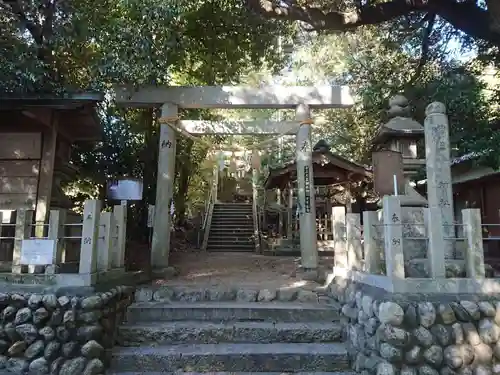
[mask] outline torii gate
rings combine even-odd
[[[147,86],[136,88],[121,86],[116,89],[116,102],[127,107],[161,107],[161,119],[179,123],[179,127],[189,133],[204,134],[284,134],[292,134],[296,132],[296,144],[298,199],[303,211],[300,217],[300,237],[302,268],[316,272],[318,265],[314,184],[312,158],[311,131],[312,120],[310,110],[316,108],[347,108],[355,104],[347,86],[327,86],[309,87],[272,85],[256,88],[250,87],[222,86],[189,87],[173,86],[169,87]],[[153,229],[151,266],[156,269],[167,268],[170,246],[170,210],[169,203],[173,195],[173,177],[175,173],[176,133],[170,126],[162,123],[160,131],[157,186],[155,208],[155,219]],[[178,108],[257,109],[296,109],[296,121],[277,122],[269,121],[252,122],[246,121],[219,122],[178,120]]]

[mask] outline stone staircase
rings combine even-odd
[[[254,232],[252,209],[252,203],[216,203],[214,207],[208,241],[207,250],[212,252],[219,251],[236,251],[251,252],[255,251]]]
[[[314,292],[288,289],[283,291],[223,290],[176,290],[161,288],[154,292],[140,292],[139,299],[146,302],[136,302],[129,307],[126,323],[119,328],[119,336],[122,346],[114,348],[111,358],[111,374],[116,375],[142,374],[147,375],[172,374],[236,374],[284,374],[288,373],[305,374],[350,374],[348,356],[343,340],[345,323],[340,321],[339,304],[325,297],[318,297]],[[275,300],[271,302],[256,302],[260,300]]]

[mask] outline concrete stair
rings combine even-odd
[[[229,301],[179,302],[175,301],[161,302],[135,302],[129,307],[125,324],[119,328],[119,337],[122,346],[114,348],[111,359],[111,374],[120,375],[145,374],[150,375],[175,373],[176,374],[283,374],[287,373],[325,375],[332,374],[343,375],[350,374],[347,350],[343,342],[345,324],[340,319],[337,306],[325,304],[294,301],[288,302],[251,302]]]
[[[253,236],[254,229],[253,224],[252,205],[248,203],[216,203],[213,211],[210,230],[207,247],[207,251],[237,251],[250,252],[255,251],[255,244]]]

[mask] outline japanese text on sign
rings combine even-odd
[[[56,245],[54,240],[42,239],[34,239],[30,240],[22,240],[21,251],[21,258],[20,263],[30,265],[45,265],[52,264],[54,251]]]
[[[311,211],[311,194],[310,179],[310,175],[309,166],[304,166],[304,172],[305,192],[305,205],[304,209],[305,213],[310,213]]]

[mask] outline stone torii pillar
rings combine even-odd
[[[161,107],[160,132],[158,162],[157,185],[156,190],[155,211],[153,227],[151,258],[151,265],[153,269],[161,270],[169,265],[171,215],[170,211],[173,194],[173,187],[175,172],[176,142],[176,133],[166,122],[178,122],[178,105],[167,103]]]
[[[297,173],[298,195],[298,201],[300,205],[300,234],[301,264],[304,270],[317,271],[318,265],[317,235],[316,232],[316,213],[314,181],[312,158],[311,129],[311,119],[309,106],[303,104],[296,106],[296,120],[301,122],[296,138],[296,159]]]

